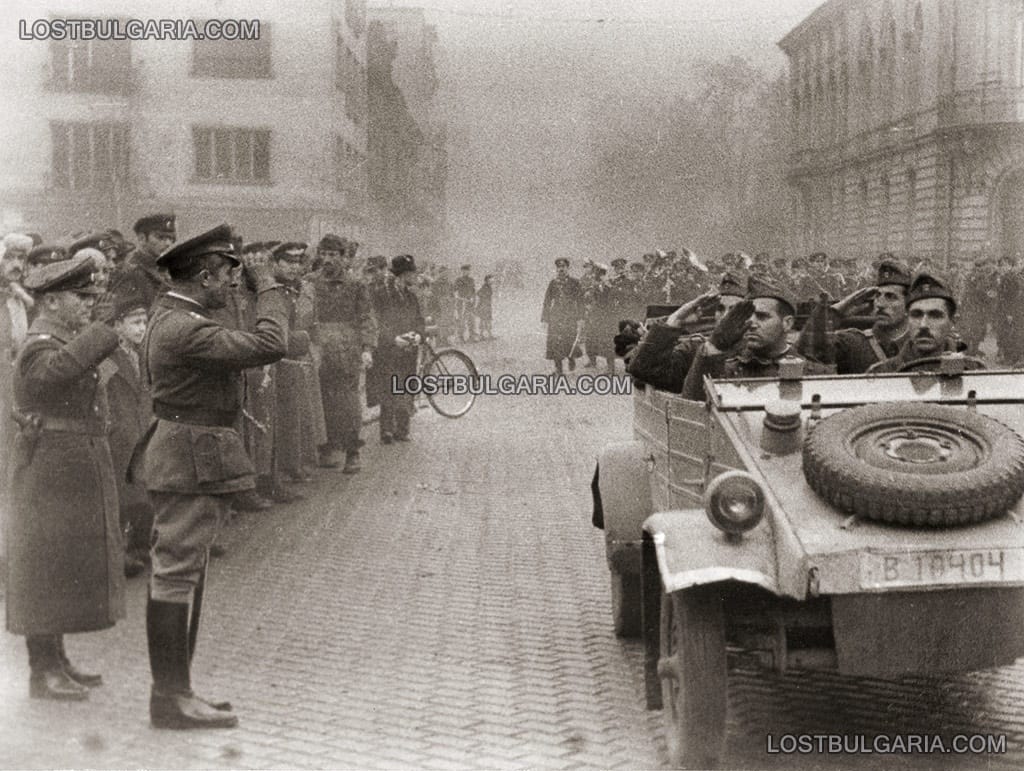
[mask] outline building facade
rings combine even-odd
[[[447,164],[446,129],[437,101],[440,50],[435,27],[427,22],[422,9],[373,4],[368,9],[369,22],[368,47],[370,123],[369,139],[370,197],[381,226],[381,236],[386,249],[395,253],[411,253],[435,260],[440,259],[447,228],[446,202]]]
[[[795,146],[788,173],[792,194],[792,247],[797,254],[820,250],[840,256],[871,258],[886,250],[911,261],[926,259],[941,265],[985,256],[1024,256],[1024,0],[827,0],[779,43],[789,60],[789,105]]]
[[[172,0],[151,16],[194,20],[201,31],[209,18],[258,21],[258,40],[5,40],[0,53],[4,67],[3,89],[7,114],[0,136],[0,206],[4,229],[32,229],[51,237],[77,229],[117,227],[126,230],[139,215],[156,210],[173,210],[178,216],[180,234],[187,235],[222,221],[230,222],[248,240],[276,237],[315,241],[327,231],[363,240],[373,231],[367,200],[366,18],[364,0],[308,0],[299,14],[280,2],[220,0],[214,8],[198,0]],[[10,17],[25,19],[83,18],[82,10],[58,1],[50,4],[18,2]],[[120,21],[145,16],[131,0],[92,0],[89,18]],[[3,36],[11,37],[13,25],[5,25]]]

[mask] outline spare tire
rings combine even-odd
[[[840,510],[870,519],[915,526],[944,526],[975,523],[1005,514],[1024,494],[1024,439],[999,421],[966,409],[931,404],[885,403],[850,408],[823,419],[808,432],[803,449],[803,468],[806,481],[821,497]]]

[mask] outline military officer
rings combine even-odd
[[[196,641],[209,549],[228,513],[231,493],[254,488],[255,470],[236,428],[240,415],[240,380],[243,370],[279,361],[288,352],[288,304],[282,288],[275,281],[265,251],[241,256],[256,295],[253,331],[232,330],[211,319],[211,311],[224,307],[237,284],[235,269],[239,264],[228,225],[222,225],[171,247],[156,260],[155,267],[167,270],[171,287],[155,304],[143,343],[143,371],[149,380],[155,421],[140,450],[142,474],[153,504],[152,574],[146,612],[146,626],[153,683],[150,701],[150,717],[153,727],[179,729],[234,726],[238,722],[229,704],[208,702],[196,696],[191,689],[190,664]]]
[[[744,299],[746,292],[746,283],[742,277],[727,271],[722,277],[717,290],[705,293],[682,305],[662,322],[653,323],[634,351],[627,368],[628,373],[639,380],[663,390],[680,393],[687,373],[698,351],[706,340],[704,334],[684,335],[684,322],[695,321],[703,310],[714,308],[716,322],[720,320],[731,307]]]
[[[37,297],[37,314],[14,366],[14,417],[19,426],[11,466],[11,506],[7,531],[8,571],[6,587],[7,629],[26,636],[30,667],[30,697],[66,700],[86,700],[87,688],[101,685],[101,676],[82,673],[69,663],[64,647],[63,634],[107,629],[124,616],[123,549],[118,520],[118,494],[107,438],[107,399],[97,368],[118,346],[118,334],[105,323],[90,323],[93,304],[101,291],[95,283],[95,263],[86,255],[36,268],[25,278],[25,287]]]
[[[779,362],[784,358],[803,359],[788,342],[788,334],[792,328],[795,314],[795,303],[785,292],[756,276],[749,276],[746,298],[729,309],[718,322],[708,339],[699,349],[684,381],[682,397],[693,400],[704,399],[703,379],[706,375],[715,378],[775,377],[779,371]],[[805,374],[827,373],[832,368],[810,361],[805,364]]]
[[[373,350],[377,343],[377,326],[368,289],[362,281],[351,273],[354,252],[347,240],[329,233],[318,242],[317,253],[324,265],[314,285],[316,301],[315,319],[318,332],[319,373],[326,424],[327,441],[320,449],[319,464],[330,469],[339,465],[333,455],[339,451],[345,452],[344,473],[356,473],[361,469],[359,449],[361,444],[362,408],[359,391],[359,378],[362,370],[373,366]]]
[[[168,285],[156,262],[158,256],[172,245],[176,241],[175,214],[154,214],[142,217],[134,224],[134,231],[137,237],[136,247],[128,261],[125,270],[119,273],[111,286],[111,291],[125,295],[141,295],[150,307],[157,296],[167,289]]]
[[[547,324],[546,347],[546,358],[554,361],[556,373],[562,374],[562,359],[568,359],[570,369],[575,369],[575,359],[579,354],[576,343],[578,335],[582,332],[584,312],[584,302],[583,291],[579,281],[569,275],[569,260],[563,256],[555,259],[556,275],[548,285],[543,304],[541,322]]]
[[[837,374],[858,374],[866,372],[872,365],[896,354],[906,340],[908,325],[905,305],[906,293],[911,281],[910,269],[896,260],[887,258],[878,261],[875,286],[858,290],[831,306],[840,319],[860,304],[870,301],[876,321],[870,329],[843,328],[831,334],[832,350],[823,358],[820,351],[811,350],[816,334],[820,332],[813,321],[809,321],[801,333],[797,346],[802,353],[827,364],[835,363]]]
[[[905,302],[907,311],[908,327],[906,339],[897,354],[873,365],[867,371],[871,373],[899,372],[904,369],[938,369],[936,359],[952,354],[962,353],[967,347],[954,332],[954,322],[957,304],[945,281],[928,272],[918,272],[912,280]],[[966,360],[964,369],[978,369],[984,366],[974,360]]]

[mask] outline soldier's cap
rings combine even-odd
[[[919,271],[913,278],[905,300],[905,306],[909,309],[914,302],[925,299],[934,298],[946,299],[951,305],[953,314],[956,310],[957,303],[945,281],[929,272]]]
[[[629,267],[631,271],[642,271],[646,269],[646,266],[641,262],[634,262],[636,261],[630,263]]]
[[[240,265],[233,241],[233,235],[229,225],[223,224],[191,238],[173,245],[156,258],[157,267],[165,268],[172,274],[184,274],[204,256],[212,254],[218,254],[227,259],[235,266]]]
[[[172,237],[176,237],[175,222],[175,214],[151,214],[139,218],[135,223],[133,227],[133,231],[138,234],[143,235],[154,233],[164,233],[168,234]]]
[[[367,263],[368,266],[378,270],[383,270],[388,268],[388,262],[386,257],[382,255],[375,255],[368,258]]]
[[[119,292],[115,291],[113,293],[113,301],[112,318],[118,320],[138,311],[148,312],[149,307],[144,296],[135,291],[127,291]]]
[[[610,263],[612,267],[620,267],[625,266],[628,262],[627,258],[618,257],[613,259]]]
[[[809,255],[807,258],[808,261],[821,260],[828,260],[827,253],[819,251],[820,252],[815,252]]]
[[[554,263],[556,267],[568,267],[570,263],[569,259],[564,257],[560,257],[555,259]]]
[[[274,240],[272,241],[266,241],[252,242],[244,245],[240,250],[240,254],[249,254],[261,251],[271,251],[281,243],[280,241]]]
[[[64,291],[69,291],[77,293],[98,295],[105,291],[95,283],[99,277],[96,265],[92,257],[86,254],[55,262],[39,265],[28,271],[23,283],[24,288],[35,294],[41,294]]]
[[[62,247],[52,244],[46,245],[42,244],[34,247],[29,251],[26,257],[26,262],[28,266],[37,265],[44,265],[65,260],[67,256],[66,252]]]
[[[602,274],[606,274],[609,270],[608,266],[601,263],[595,262],[591,262],[591,268],[595,273]]]
[[[912,277],[910,270],[906,265],[894,259],[882,259],[876,264],[877,276],[876,285],[881,286],[887,284],[892,284],[901,285],[908,288],[911,285]]]
[[[739,297],[746,297],[747,291],[747,283],[743,277],[730,271],[726,271],[722,276],[718,286],[718,294]]]
[[[303,242],[292,241],[281,243],[273,249],[273,254],[276,259],[291,262],[302,262],[306,257],[307,243]]]
[[[390,268],[391,273],[397,276],[404,273],[417,271],[414,258],[410,255],[399,255],[392,258]]]
[[[783,313],[787,315],[795,315],[796,302],[791,297],[781,289],[757,275],[750,275],[747,281],[747,291],[746,298],[752,300],[760,298],[770,298],[775,299],[787,306],[789,310],[783,309]]]
[[[460,269],[464,271],[468,271],[471,270],[471,265],[467,264],[463,264]]]
[[[321,238],[317,245],[317,250],[328,251],[336,251],[342,253],[346,253],[348,246],[348,242],[345,238],[332,233],[328,233]]]
[[[486,282],[492,279],[493,278],[493,274],[485,274],[482,281]]]
[[[72,241],[68,248],[68,253],[73,255],[80,250],[86,248],[93,248],[102,251],[117,246],[107,232],[93,232],[79,237]]]

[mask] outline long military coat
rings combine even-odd
[[[584,316],[584,300],[582,288],[578,280],[570,276],[564,279],[556,278],[549,283],[544,300],[541,321],[548,323],[545,358],[557,361],[570,356],[576,336],[577,322]],[[573,359],[580,354],[576,350]]]
[[[107,438],[107,398],[96,368],[118,345],[117,335],[104,323],[91,324],[75,336],[63,325],[37,318],[15,363],[14,394],[16,408],[22,416],[39,416],[41,431],[21,430],[16,437],[10,471],[11,508],[7,524],[8,569],[6,599],[7,629],[15,634],[35,635],[82,632],[108,628],[124,615],[123,547],[119,526],[117,489]]]

